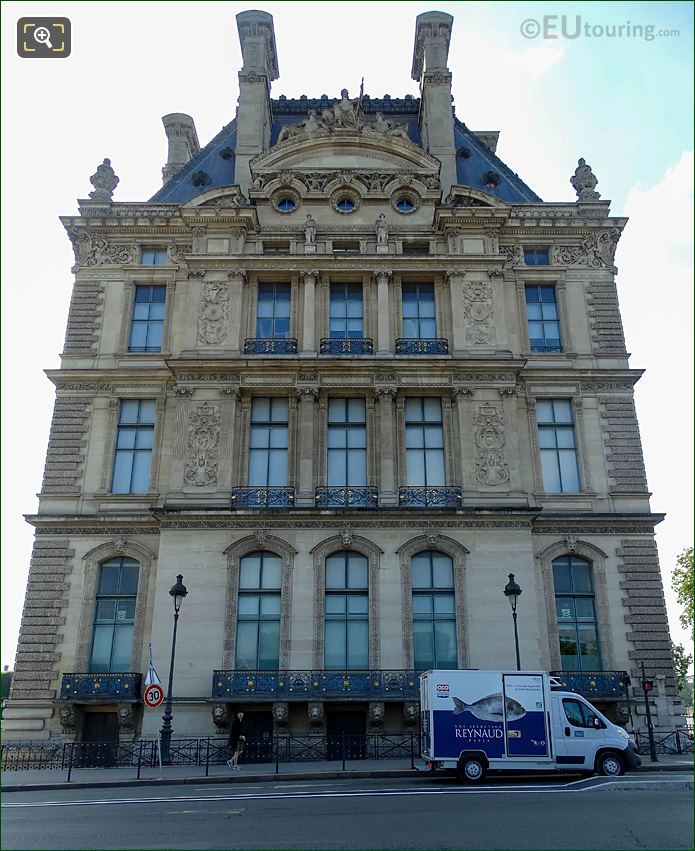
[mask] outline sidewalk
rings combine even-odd
[[[343,772],[342,761],[327,761],[279,763],[277,774],[275,763],[247,764],[238,772],[233,772],[225,765],[210,766],[207,778],[204,766],[165,766],[160,774],[160,768],[142,767],[138,781],[136,768],[72,768],[71,782],[67,782],[67,770],[31,770],[3,771],[0,775],[2,792],[92,788],[107,788],[136,786],[228,784],[270,781],[327,780],[406,777],[415,775],[409,759],[378,760],[347,760]],[[693,773],[693,754],[683,755],[661,755],[656,763],[649,761],[643,756],[643,763],[638,772],[678,771]]]

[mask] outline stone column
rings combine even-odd
[[[317,273],[313,271],[305,271],[301,273],[303,284],[304,303],[301,356],[316,356],[315,328],[315,286],[317,277]]]
[[[388,282],[392,272],[384,270],[379,270],[374,273],[377,283],[377,356],[387,357],[392,355],[392,348],[389,315],[389,293]]]
[[[396,486],[396,442],[394,438],[394,403],[397,392],[395,387],[386,386],[376,388],[375,392],[379,403],[379,456],[381,460],[381,472],[379,502],[379,506],[396,506],[398,502],[398,496]]]
[[[230,282],[229,295],[229,310],[230,314],[229,323],[229,344],[232,356],[239,356],[241,349],[241,322],[243,289],[246,282],[246,272],[239,270],[234,270],[227,275]]]
[[[315,424],[315,404],[318,398],[318,387],[297,387],[297,397],[299,401],[298,426],[297,432],[298,442],[298,458],[297,493],[295,499],[295,506],[314,506],[314,484]]]
[[[461,478],[464,500],[478,490],[475,479],[473,433],[472,410],[472,392],[468,387],[460,386],[454,389],[453,394],[457,405],[459,426],[459,443]]]
[[[465,321],[463,313],[463,302],[462,287],[464,278],[465,270],[461,269],[458,269],[447,272],[451,304],[451,312],[452,354],[455,356],[463,352],[465,348]]]

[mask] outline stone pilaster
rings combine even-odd
[[[298,446],[298,473],[297,480],[298,484],[295,502],[295,506],[314,506],[314,466],[315,444],[315,411],[318,398],[318,387],[297,387],[297,397],[299,401],[298,426],[297,436]]]
[[[391,355],[392,351],[392,343],[390,325],[389,285],[389,279],[391,275],[391,271],[379,270],[374,273],[377,284],[377,356],[387,357]]]
[[[381,460],[379,506],[394,506],[398,504],[398,497],[396,485],[396,442],[394,438],[394,403],[397,392],[396,387],[386,386],[379,386],[375,390],[379,405],[379,439],[380,443],[379,456]]]
[[[317,273],[313,271],[302,272],[304,310],[303,311],[303,322],[301,354],[305,356],[312,356],[316,355],[315,315],[315,288],[317,277]]]

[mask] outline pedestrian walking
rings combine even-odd
[[[243,750],[246,739],[244,733],[244,724],[243,726],[244,713],[239,711],[235,716],[232,722],[229,738],[229,746],[233,756],[227,761],[227,765],[234,771],[240,770],[238,763],[239,757]]]

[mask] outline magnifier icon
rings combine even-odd
[[[50,34],[49,30],[45,27],[37,27],[34,31],[33,36],[35,41],[40,44],[45,44],[52,50],[52,45],[50,41]]]

